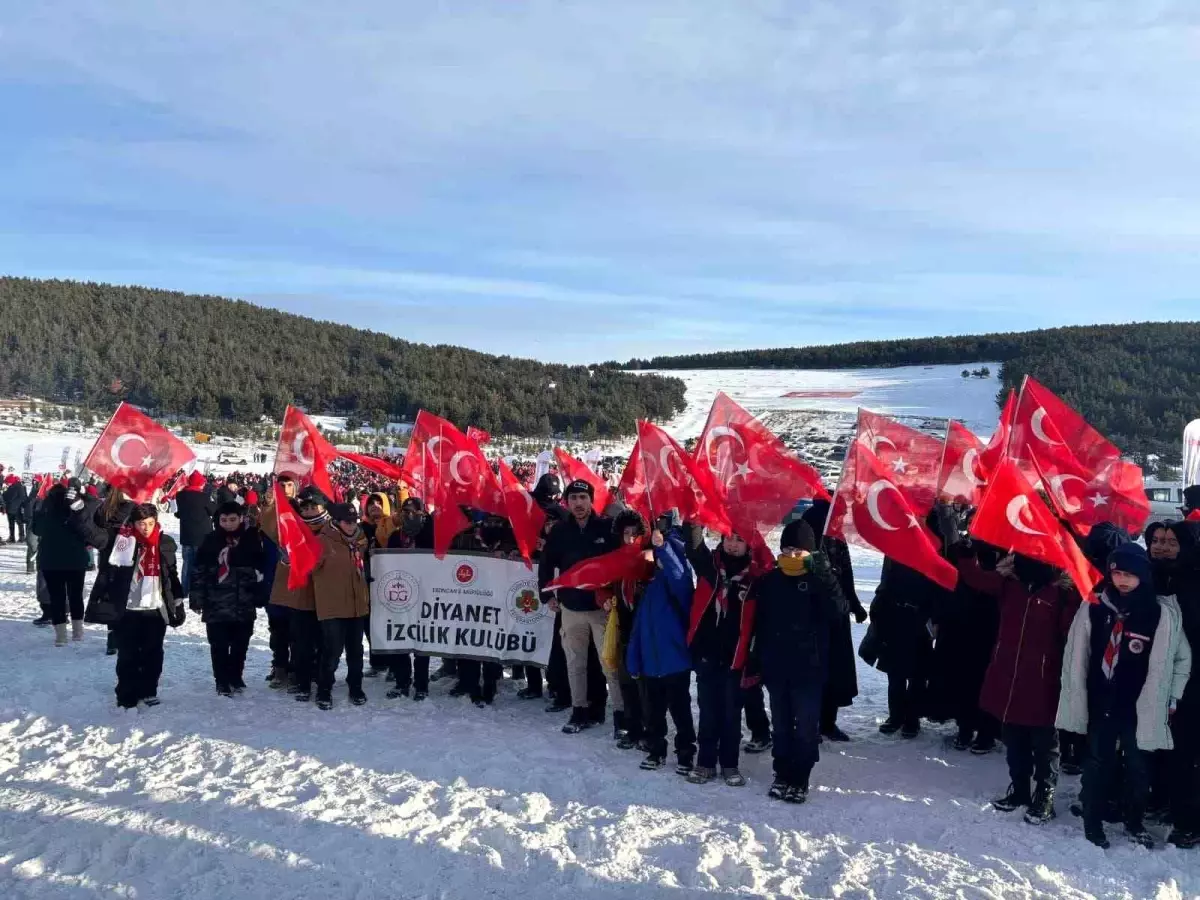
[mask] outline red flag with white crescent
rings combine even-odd
[[[982,472],[989,473],[996,467],[1007,453],[1012,428],[1016,410],[1017,400],[1016,392],[1010,390],[999,417],[997,426],[987,444],[981,453],[979,459]]]
[[[185,443],[164,427],[128,404],[121,403],[84,461],[85,467],[120,489],[135,503],[151,502],[155,492],[182,466],[196,458]]]
[[[304,524],[288,500],[281,484],[277,483],[273,486],[278,533],[288,569],[288,590],[298,590],[304,587],[320,559],[322,551],[320,541],[308,526]]]
[[[594,491],[593,506],[597,512],[602,513],[611,503],[611,493],[604,479],[583,462],[557,447],[553,451],[564,479],[564,489],[573,481],[582,480],[591,485]]]
[[[691,456],[669,435],[661,428],[647,421],[638,421],[638,444],[645,476],[649,503],[655,515],[661,515],[677,508],[683,520],[696,522],[727,535],[735,532],[717,486],[710,471],[699,466]]]
[[[543,590],[550,591],[565,588],[572,588],[587,591],[594,591],[643,572],[645,568],[645,548],[638,542],[620,547],[599,556],[581,561],[553,579]]]
[[[648,523],[652,521],[653,513],[649,502],[644,469],[641,456],[640,444],[636,441],[618,486],[618,491],[623,502],[641,516]]]
[[[504,460],[500,460],[498,465],[499,469],[499,480],[507,510],[507,516],[512,526],[516,541],[523,557],[530,561],[536,549],[546,517],[544,512],[525,488]]]
[[[1093,473],[1101,471],[1112,461],[1120,458],[1120,450],[1097,431],[1075,410],[1030,376],[1026,376],[1018,398],[1009,437],[1007,456],[1020,464],[1027,477],[1031,477],[1032,453],[1040,460],[1053,456],[1073,459],[1080,468]]]
[[[859,408],[855,442],[861,444],[886,470],[890,481],[904,493],[909,503],[919,515],[925,516],[932,510],[936,497],[944,445],[943,441],[882,415]]]
[[[940,473],[938,479],[938,494],[941,499],[957,501],[976,507],[986,488],[986,470],[983,466],[982,457],[985,447],[981,440],[961,423],[952,419],[948,426]]]
[[[288,405],[282,425],[273,470],[276,475],[289,474],[303,485],[312,484],[333,500],[337,494],[330,479],[327,467],[337,458],[338,453],[307,416],[301,410]]]

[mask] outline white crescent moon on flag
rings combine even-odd
[[[979,454],[978,450],[971,448],[964,454],[961,467],[963,474],[971,486],[976,488],[985,486],[986,482],[979,479],[975,473],[975,464]]]
[[[435,461],[439,461],[436,453],[437,444],[441,442],[445,439],[439,436],[434,436],[429,439],[426,444],[426,451],[434,456]]]
[[[1072,514],[1079,512],[1082,508],[1081,504],[1071,502],[1063,489],[1063,482],[1074,480],[1087,487],[1087,482],[1079,476],[1068,474],[1050,476],[1047,480],[1053,493],[1065,513]]]
[[[1044,429],[1044,421],[1046,416],[1046,412],[1044,408],[1038,407],[1031,417],[1030,424],[1031,429],[1036,437],[1045,444],[1052,446],[1061,444],[1061,441],[1051,439],[1046,433]]]
[[[889,446],[893,451],[897,449],[893,441],[885,435],[871,434],[863,434],[865,441],[859,440],[864,443],[872,453],[877,455],[879,446],[882,444]]]
[[[880,513],[878,504],[880,495],[886,490],[899,490],[890,482],[882,479],[873,483],[867,492],[866,503],[869,514],[878,526],[888,531],[897,531],[898,527],[890,524],[885,521]]]
[[[1010,500],[1006,508],[1006,516],[1011,526],[1019,532],[1033,536],[1048,536],[1043,532],[1039,531],[1024,524],[1021,517],[1028,507],[1029,499],[1026,495],[1017,495]]]
[[[664,474],[673,485],[678,486],[679,482],[672,472],[669,460],[669,455],[672,451],[672,447],[668,445],[663,447],[660,451],[658,459],[659,464]]]
[[[727,436],[733,438],[745,451],[745,444],[743,439],[737,431],[727,426],[714,426],[708,433],[706,441],[706,453],[711,463],[712,457],[712,447],[713,441],[722,436]]]
[[[151,455],[150,449],[145,441],[141,436],[134,434],[127,434],[119,437],[114,441],[110,452],[110,456],[114,464],[121,468],[126,469],[133,468],[121,461],[121,455],[123,448],[128,442],[135,441],[141,444],[145,450],[147,455]]]
[[[457,451],[451,458],[449,464],[449,468],[452,478],[458,483],[465,486],[469,486],[470,482],[462,477],[458,468],[460,462],[463,458],[472,455],[467,451]]]
[[[292,445],[292,452],[297,461],[302,465],[312,469],[315,463],[314,458],[305,454],[304,449],[305,442],[308,437],[307,433],[301,431],[294,439]]]

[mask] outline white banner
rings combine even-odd
[[[513,664],[547,665],[556,618],[539,597],[536,576],[521,562],[474,553],[450,554],[440,561],[429,551],[378,550],[371,553],[371,648],[374,653],[418,651],[427,655],[469,658]]]
[[[1185,427],[1183,439],[1183,486],[1186,487],[1200,483],[1200,418],[1191,422]]]

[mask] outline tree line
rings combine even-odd
[[[1134,458],[1157,453],[1167,464],[1178,465],[1183,425],[1200,415],[1200,322],[1164,322],[1068,327],[1021,332],[909,339],[808,347],[732,351],[694,355],[631,360],[621,368],[666,370],[743,368],[822,369],[1001,362],[999,403],[1027,375],[1032,375],[1081,412],[1099,430]]]
[[[667,419],[684,408],[685,385],[680,379],[629,374],[615,369],[547,364],[442,345],[422,345],[379,333],[262,308],[246,302],[138,287],[0,276],[0,395],[29,395],[109,411],[122,399],[156,413],[249,423],[266,415],[278,420],[289,402],[316,412],[346,412],[362,423],[381,424],[389,419],[412,420],[422,407],[462,425],[472,425],[500,434],[547,436],[555,432],[594,437],[633,433],[638,418]]]

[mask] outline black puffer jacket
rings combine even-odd
[[[102,601],[111,601],[117,610],[123,610],[126,604],[133,572],[133,566],[114,566],[109,562],[112,549],[122,528],[127,526],[136,506],[127,499],[118,504],[106,515],[104,505],[94,509],[94,525],[106,534],[104,549],[98,555],[97,576],[90,593],[86,621],[110,624],[107,619],[97,612],[96,605]]]
[[[104,531],[95,525],[93,518],[97,504],[93,500],[77,512],[70,509],[66,501],[66,488],[58,485],[51,489],[35,515],[32,525],[33,532],[39,538],[38,567],[40,571],[85,571],[90,563],[89,546],[102,550],[107,545],[107,537]]]
[[[2,496],[3,504],[9,518],[14,521],[25,522],[28,502],[28,495],[26,487],[22,481],[18,480],[5,489]]]
[[[180,523],[180,544],[185,547],[199,547],[207,535],[213,532],[214,528],[213,518],[217,509],[217,502],[213,493],[206,488],[201,490],[186,489],[178,493],[176,497],[177,510],[175,514]]]
[[[190,605],[193,611],[201,612],[204,623],[254,622],[257,608],[265,606],[268,598],[265,578],[266,558],[261,531],[244,527],[231,534],[219,529],[209,534],[196,551],[190,595]]]

